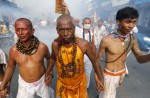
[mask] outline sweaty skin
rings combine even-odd
[[[24,80],[29,83],[30,83],[34,82],[38,80],[42,77],[45,72],[44,61],[44,57],[47,57],[48,60],[49,56],[49,52],[47,46],[43,43],[41,41],[38,47],[38,49],[36,53],[32,55],[29,55],[23,54],[18,51],[17,52],[16,45],[11,48],[10,53],[10,58],[11,62],[10,60],[9,64],[15,66],[15,62],[18,65],[19,73]],[[11,58],[12,57],[14,58]]]
[[[59,35],[59,41],[63,42],[63,45],[66,47],[71,47],[73,45],[73,41],[72,39],[76,36],[74,35],[75,31],[75,27],[72,20],[71,16],[67,15],[64,15],[60,16],[57,20],[57,32]],[[99,83],[101,87],[100,88],[103,92],[104,87],[103,89],[103,79],[101,67],[100,68],[99,63],[96,58],[93,54],[93,52],[91,48],[91,45],[86,41],[82,39],[78,38],[76,38],[78,46],[79,46],[83,53],[83,54],[87,54],[87,55],[91,61],[93,65],[93,67],[95,71],[98,76],[98,78],[101,82]],[[55,40],[52,44],[52,52],[51,56],[50,63],[47,73],[51,71],[56,61],[57,52],[58,42],[56,41]],[[83,64],[82,66],[84,66]]]
[[[110,63],[106,63],[105,68],[106,68],[111,71],[116,71],[114,70],[118,71],[121,70],[125,68],[125,63],[126,57],[129,51],[132,50],[136,58],[139,63],[144,63],[149,61],[150,55],[150,54],[146,55],[143,55],[140,50],[138,46],[138,43],[136,37],[134,35],[128,36],[128,40],[127,41],[123,41],[125,39],[123,38],[117,38],[119,37],[115,38],[113,33],[107,36],[108,37],[103,38],[100,44],[99,52],[98,53],[97,57],[99,60],[104,52],[106,53],[106,60],[107,62],[115,60],[117,58],[126,50],[128,46],[130,41],[132,42],[131,43],[128,49],[119,59],[114,62]],[[118,32],[119,34],[124,36],[128,34],[133,28],[135,26],[136,20],[137,19],[124,19],[121,21],[117,21],[118,25],[119,24],[118,28]],[[123,42],[124,42],[124,45],[122,45],[122,41]],[[130,39],[131,36],[131,40]]]
[[[45,74],[46,70],[44,66],[44,59],[45,57],[48,65],[49,61],[50,55],[48,48],[44,43],[40,42],[39,43],[38,47],[37,52],[31,55],[24,54],[18,51],[15,44],[12,46],[9,52],[9,61],[8,66],[6,70],[2,84],[0,88],[3,89],[5,88],[7,83],[11,80],[14,70],[15,70],[15,66],[18,65],[19,73],[23,80],[29,83],[35,82],[37,81]],[[18,37],[21,42],[26,46],[28,46],[31,40],[32,35],[34,34],[34,30],[31,23],[28,20],[24,19],[20,19],[22,20],[17,20],[15,23],[15,30]]]

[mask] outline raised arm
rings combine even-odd
[[[70,15],[70,13],[67,5],[64,0],[62,1],[63,13],[63,14],[67,14]]]
[[[139,63],[145,63],[150,61],[150,54],[145,55],[143,54],[142,53],[140,49],[139,50],[138,42],[136,38],[134,38],[133,43],[133,45],[132,50],[136,58]]]

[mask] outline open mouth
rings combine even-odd
[[[129,29],[128,28],[127,32],[131,32],[133,30]]]
[[[24,39],[25,37],[26,36],[22,35],[21,34],[20,39]]]

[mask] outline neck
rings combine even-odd
[[[29,40],[25,42],[22,42],[22,44],[26,47],[28,47],[30,44],[31,40]]]
[[[33,37],[32,35],[27,41],[22,42],[22,44],[26,47],[27,47],[31,44],[30,43]]]
[[[16,44],[17,50],[23,54],[31,55],[35,53],[36,53],[36,52],[38,49],[39,41],[36,37],[32,37],[31,39],[30,37],[30,41],[22,42],[18,41]]]
[[[117,30],[118,33],[122,36],[126,36],[128,34],[121,32],[123,31]]]
[[[75,41],[75,37],[71,37],[73,38],[71,39],[67,42],[62,42],[63,45],[67,47],[68,47],[72,46]]]
[[[89,29],[83,29],[84,34],[85,33],[88,33],[89,31]]]

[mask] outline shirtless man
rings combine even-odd
[[[118,26],[118,27],[117,31],[113,33],[102,39],[99,50],[97,55],[97,59],[100,59],[105,51],[106,53],[106,63],[104,71],[104,86],[105,90],[99,96],[99,98],[115,98],[116,96],[116,88],[121,84],[125,74],[126,73],[125,66],[126,57],[129,51],[132,50],[138,62],[141,63],[149,62],[150,60],[150,54],[146,55],[143,55],[140,51],[137,40],[134,35],[129,32],[135,27],[137,19],[139,15],[137,10],[131,7],[126,7],[121,9],[117,12],[116,18],[116,22]],[[96,79],[97,83],[99,80]]]
[[[35,93],[39,96],[43,98],[50,98],[50,94],[49,93],[50,91],[48,79],[47,81],[45,81],[45,74],[46,70],[44,64],[44,58],[46,58],[47,64],[47,65],[49,64],[50,54],[48,48],[45,44],[41,42],[32,34],[34,34],[34,30],[31,21],[25,18],[20,18],[16,20],[15,25],[15,31],[19,39],[17,43],[13,46],[11,48],[9,52],[9,62],[1,85],[0,88],[2,94],[5,94],[5,90],[7,83],[11,80],[13,73],[15,69],[16,63],[18,66],[19,72],[19,76],[18,83],[19,81],[18,93],[16,98],[34,98]],[[51,76],[51,74],[48,75]]]
[[[88,54],[87,55],[90,59],[93,65],[94,69],[98,76],[98,78],[100,81],[100,83],[99,83],[101,87],[100,90],[103,91],[103,83],[102,85],[103,80],[101,68],[99,65],[98,60],[97,62],[95,55],[94,57],[91,47],[92,46],[88,43],[89,42],[82,39],[78,38],[75,37],[75,26],[72,17],[69,15],[61,15],[57,20],[57,33],[59,34],[59,38],[56,39],[52,44],[52,51],[49,68],[47,72],[47,73],[51,72],[52,69],[56,61],[57,74],[58,78],[57,78],[56,97],[57,98],[69,98],[67,97],[74,98],[88,98],[87,89],[87,81],[86,76],[84,70],[84,62],[83,60],[84,54]]]

